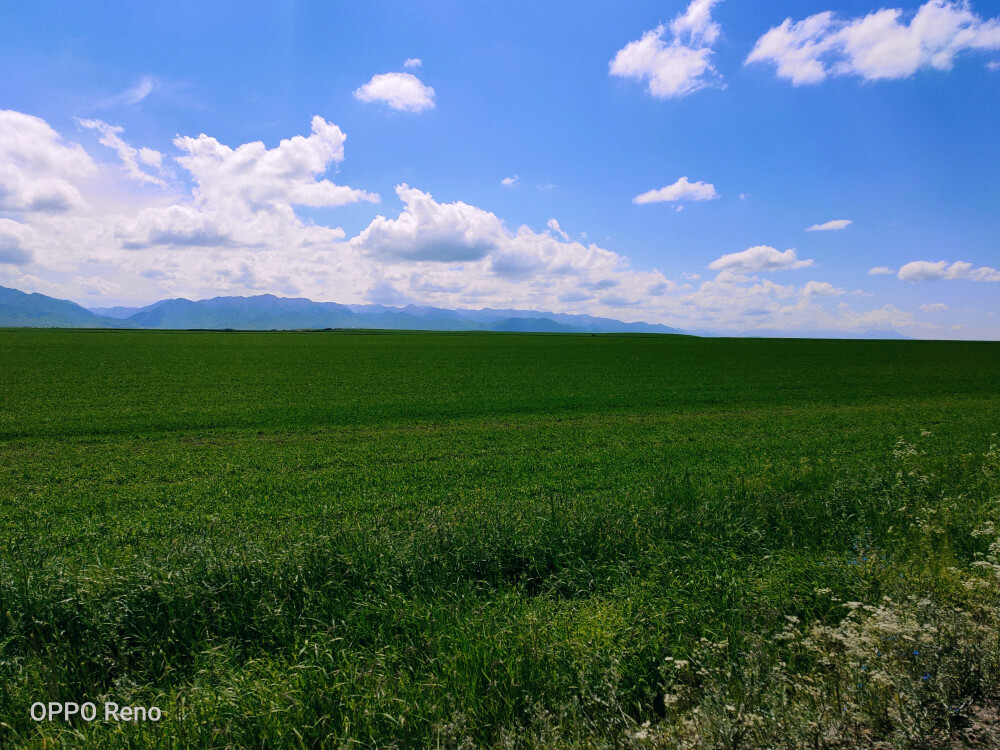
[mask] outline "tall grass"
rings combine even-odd
[[[996,448],[949,462],[927,454],[916,436],[857,472],[801,464],[766,477],[702,481],[683,472],[625,496],[578,499],[553,494],[514,504],[463,504],[346,510],[292,538],[193,534],[169,548],[69,566],[4,556],[0,570],[0,740],[14,746],[51,742],[98,747],[459,746],[665,746],[774,747],[933,743],[972,726],[977,710],[997,687],[1000,466]],[[26,709],[34,700],[98,700],[105,696],[122,704],[159,705],[166,718],[156,725],[35,724]],[[890,632],[907,646],[880,648]]]

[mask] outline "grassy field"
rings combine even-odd
[[[0,334],[0,747],[744,747],[929,746],[959,737],[988,737],[997,704],[1000,544],[1000,344],[978,343],[700,339],[686,337],[347,332],[265,333],[2,330]],[[164,717],[156,723],[33,722],[28,711],[34,701],[88,701],[160,707]]]

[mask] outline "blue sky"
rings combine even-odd
[[[737,3],[733,0],[685,2],[324,3],[8,4],[0,13],[0,283],[93,305],[266,292],[344,302],[542,309],[659,322],[695,330],[854,334],[889,329],[920,338],[1000,338],[1000,0],[879,6],[868,2]]]

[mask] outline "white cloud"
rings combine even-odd
[[[853,223],[851,220],[842,219],[840,220],[833,220],[820,224],[816,224],[807,228],[806,231],[835,231],[845,229]]]
[[[233,149],[206,135],[175,138],[174,145],[185,154],[175,160],[191,174],[197,185],[194,195],[198,201],[248,211],[271,209],[287,213],[291,204],[315,207],[331,207],[362,201],[378,201],[378,196],[364,191],[334,184],[326,179],[316,179],[334,164],[343,160],[345,136],[340,128],[316,115],[311,122],[311,135],[282,139],[277,147],[268,150],[262,142],[246,143]]]
[[[564,240],[569,241],[570,239],[569,235],[560,227],[559,222],[554,218],[550,218],[547,223],[547,227],[554,232],[563,238]]]
[[[10,219],[0,218],[0,264],[21,265],[31,262],[32,254],[26,247],[28,238],[33,230],[29,226]]]
[[[99,140],[101,144],[116,151],[122,161],[129,176],[143,183],[166,187],[166,183],[161,179],[147,173],[139,166],[140,162],[149,166],[159,167],[162,163],[162,154],[149,148],[136,149],[124,141],[120,136],[124,129],[119,126],[112,126],[100,120],[94,119],[78,119],[77,122],[84,127],[98,132],[102,135]]]
[[[827,282],[810,281],[801,289],[801,294],[806,297],[819,296],[824,297],[839,296],[845,293],[845,290],[838,288]]]
[[[705,327],[732,332],[787,333],[845,332],[856,333],[871,329],[894,329],[925,336],[933,327],[915,320],[913,315],[888,305],[874,310],[856,311],[846,304],[841,304],[832,310],[827,307],[829,298],[841,296],[847,292],[826,282],[812,281],[800,288],[777,284],[766,279],[762,281],[722,271],[715,279],[703,282],[698,289],[681,296],[675,310],[681,326],[691,328]]]
[[[143,147],[138,150],[138,158],[140,162],[148,166],[156,167],[157,169],[161,168],[163,159],[162,153],[146,147]]]
[[[376,194],[335,184],[326,179],[317,179],[333,164],[343,160],[345,136],[338,127],[317,116],[312,119],[312,135],[282,140],[276,148],[268,149],[260,142],[247,143],[233,149],[204,134],[197,137],[177,137],[173,144],[183,153],[175,161],[190,173],[195,185],[190,201],[172,206],[143,208],[133,219],[119,222],[117,234],[126,248],[135,249],[158,245],[215,247],[260,246],[272,242],[289,242],[288,232],[302,228],[292,206],[333,207],[361,201],[379,201]],[[328,239],[343,237],[342,230],[314,226],[306,233]]]
[[[646,33],[638,40],[631,42],[618,52],[609,65],[611,75],[643,81],[648,80],[648,92],[656,98],[680,97],[710,86],[721,86],[721,79],[710,60],[713,53],[712,46],[719,36],[720,26],[711,19],[711,9],[721,0],[693,0],[684,12],[675,17],[668,28],[662,25]]]
[[[890,275],[895,273],[894,270],[886,266],[878,266],[872,268],[868,271],[868,275]]]
[[[422,60],[419,58],[408,58],[403,64],[403,68],[419,68],[422,64]]]
[[[908,331],[918,334],[931,332],[935,327],[919,324],[911,313],[902,310],[891,304],[887,304],[879,308],[863,312],[857,312],[853,310],[845,303],[841,303],[838,308],[838,317],[844,330],[887,330]]]
[[[943,303],[932,303],[930,304],[925,304],[920,306],[919,309],[927,313],[934,313],[948,311],[949,307]]]
[[[79,188],[75,183],[96,173],[98,167],[78,144],[64,144],[59,134],[40,118],[10,110],[0,110],[0,211],[27,212],[61,212],[83,207],[85,203]]]
[[[494,214],[463,202],[440,204],[426,193],[402,184],[396,189],[406,208],[395,221],[380,216],[347,244],[362,257],[378,263],[379,273],[392,287],[393,296],[408,292],[409,298],[420,298],[424,304],[561,309],[610,314],[613,308],[627,308],[678,288],[658,271],[632,271],[626,258],[602,248],[569,240],[555,219],[547,222],[547,231],[537,232],[524,226],[510,232]],[[378,294],[386,293],[386,286],[380,285]]]
[[[906,264],[899,269],[898,276],[899,280],[915,282],[942,279],[1000,282],[1000,271],[991,267],[985,266],[976,268],[970,263],[959,261],[949,264],[945,261],[932,262],[924,261],[915,261]]]
[[[715,199],[719,197],[714,185],[703,182],[690,182],[687,177],[683,176],[674,183],[663,188],[651,190],[635,197],[632,203],[643,204],[658,202],[669,202],[689,200],[694,201],[705,201]]]
[[[138,103],[143,100],[158,87],[158,81],[150,76],[143,76],[136,85],[122,94],[122,99],[125,103],[133,105]]]
[[[991,72],[995,72],[1000,71],[1000,61],[992,61],[986,64],[986,68]]]
[[[866,16],[845,21],[838,19],[831,10],[816,14],[797,22],[789,18],[763,35],[747,58],[745,63],[766,62],[775,64],[778,77],[787,78],[795,85],[819,83],[831,75],[857,75],[868,81],[905,78],[922,69],[949,70],[959,54],[967,50],[1000,50],[1000,19],[984,20],[973,12],[968,2],[953,2],[949,0],[929,0],[906,22],[902,9],[881,9]]]
[[[84,294],[91,297],[103,297],[120,291],[121,287],[116,283],[100,276],[80,277],[74,277],[74,282],[79,286]]]
[[[795,249],[789,249],[783,252],[769,246],[755,246],[743,251],[734,253],[726,254],[709,264],[709,269],[734,274],[750,274],[783,270],[793,270],[814,265],[811,259],[799,260]]]
[[[257,244],[246,239],[241,243],[236,240],[237,227],[215,212],[206,212],[193,205],[172,205],[164,208],[147,208],[140,210],[134,219],[122,221],[117,228],[117,235],[126,249],[141,249],[153,246],[191,247],[207,247],[222,248]]]
[[[351,242],[377,257],[416,260],[429,260],[446,262],[479,259],[498,247],[503,233],[502,223],[494,214],[462,202],[443,204],[435,202],[429,194],[403,184],[396,187],[396,192],[405,205],[405,209],[396,220],[378,216]]]
[[[415,76],[409,73],[392,72],[376,75],[367,83],[355,90],[354,96],[363,102],[383,102],[393,109],[401,111],[418,112],[434,107],[435,90],[424,84]]]
[[[520,179],[518,175],[514,175],[502,179],[501,184],[506,187],[513,187],[518,184]]]
[[[678,39],[688,35],[692,43],[714,44],[720,33],[720,26],[711,19],[711,9],[721,0],[692,0],[685,12],[675,17],[671,23],[671,30]]]

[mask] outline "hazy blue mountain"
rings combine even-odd
[[[0,287],[0,327],[85,327],[183,329],[289,330],[337,328],[407,330],[465,330],[539,332],[684,334],[688,332],[662,325],[639,322],[630,323],[586,315],[507,309],[449,309],[415,305],[395,307],[378,304],[346,305],[330,302],[316,302],[303,298],[285,298],[267,294],[246,297],[228,296],[194,301],[182,298],[161,300],[145,307],[97,307],[86,309],[72,302]],[[753,330],[729,333],[709,330],[695,331],[687,334],[705,336],[888,339],[908,339],[897,331],[889,329],[871,329],[857,332],[822,330],[783,332]]]
[[[149,328],[176,329],[290,330],[340,328],[370,328],[404,330],[465,330],[596,333],[601,332],[635,332],[682,333],[676,329],[644,323],[629,323],[591,316],[504,309],[454,310],[425,306],[343,305],[330,302],[316,302],[302,298],[283,298],[268,294],[246,297],[218,297],[195,301],[183,298],[161,300],[145,307],[95,307],[88,310],[72,302],[0,287],[0,326]]]
[[[129,327],[123,321],[95,314],[71,301],[60,300],[36,293],[25,293],[15,289],[0,287],[0,327]]]
[[[519,332],[572,332],[578,330],[569,326],[561,324],[547,318],[511,317],[490,324],[490,330],[496,331]]]
[[[144,308],[132,307],[125,307],[117,306],[115,307],[102,307],[86,308],[92,313],[96,315],[121,320],[126,318],[142,310]]]
[[[355,314],[346,307],[335,303],[317,303],[303,298],[280,298],[269,294],[250,297],[218,297],[206,300],[194,301],[181,298],[162,301],[132,315],[127,320],[142,328],[181,329],[192,328],[209,329],[275,330],[345,327],[358,327]]]
[[[672,333],[686,333],[681,330],[658,324],[650,324],[641,322],[629,323],[606,318],[600,318],[582,314],[574,314],[485,308],[481,310],[468,310],[462,309],[455,311],[471,319],[489,324],[512,318],[529,318],[550,320],[568,327],[577,332],[604,333],[627,332]]]

